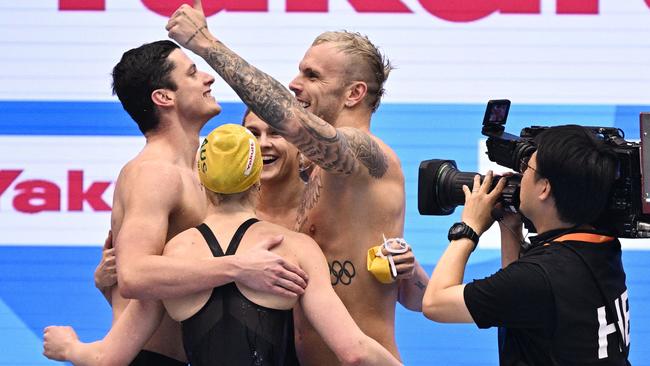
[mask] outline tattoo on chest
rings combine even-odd
[[[309,211],[315,206],[319,199],[322,186],[320,167],[316,167],[312,173],[310,178],[304,191],[302,200],[298,209],[295,227],[294,226],[295,231],[301,232]]]
[[[338,260],[335,260],[330,263],[328,263],[330,271],[331,284],[334,286],[339,284],[346,285],[350,285],[352,281],[356,274],[355,268],[352,262],[348,260],[345,260],[342,262]]]

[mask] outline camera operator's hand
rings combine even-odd
[[[480,181],[480,175],[475,175],[472,190],[464,185],[463,190],[465,194],[465,205],[461,217],[463,222],[470,226],[479,236],[487,230],[491,226],[494,221],[491,212],[502,192],[506,184],[506,179],[502,178],[491,192],[490,189],[493,178],[493,172],[489,171],[486,175],[482,185]]]
[[[521,233],[523,227],[523,223],[521,215],[522,214],[510,212],[502,209],[500,209],[501,216],[497,219],[499,223],[500,228],[503,229],[508,230],[514,233]]]

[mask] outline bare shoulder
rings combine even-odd
[[[121,170],[118,179],[118,188],[125,193],[134,194],[140,196],[146,193],[154,193],[161,198],[170,197],[180,197],[177,193],[182,184],[181,170],[174,164],[161,159],[142,159],[138,157],[128,162]]]
[[[285,237],[285,244],[288,251],[294,254],[299,264],[306,270],[308,266],[313,266],[314,262],[321,264],[327,263],[321,248],[313,238],[305,234],[282,228],[286,230]]]
[[[379,138],[371,133],[356,128],[348,127],[338,128],[341,135],[344,135],[357,160],[367,169],[368,176],[377,180],[401,179],[402,173],[400,160],[394,150]]]
[[[198,257],[201,252],[196,250],[197,246],[201,245],[205,246],[205,240],[196,228],[190,228],[176,235],[166,243],[163,253],[164,256],[180,258],[193,258]]]
[[[401,163],[399,158],[393,149],[387,144],[382,140],[375,135],[369,134],[369,135],[379,146],[381,150],[386,157],[390,169],[391,168],[398,168],[401,172]]]
[[[139,157],[136,158],[128,162],[121,170],[119,176],[129,180],[138,179],[152,180],[153,179],[164,179],[170,183],[180,182],[180,168],[171,162],[161,159],[150,159]]]
[[[310,236],[291,230],[279,225],[266,221],[260,221],[257,229],[257,234],[261,236],[266,236],[283,235],[284,239],[281,245],[285,246],[292,251],[298,250],[299,249],[310,250],[314,248],[320,251],[320,249],[315,241]]]

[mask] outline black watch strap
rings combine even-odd
[[[479,236],[470,226],[463,222],[458,222],[453,224],[449,230],[448,235],[448,241],[463,239],[461,238],[467,238],[474,242],[474,246],[473,251],[478,244],[479,240]]]

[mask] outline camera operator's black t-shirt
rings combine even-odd
[[[618,348],[619,338],[613,326],[615,320],[603,314],[599,317],[599,311],[604,312],[602,296],[589,270],[577,255],[561,245],[569,245],[578,250],[596,271],[597,276],[611,305],[617,303],[616,308],[622,314],[624,330],[629,335],[629,314],[624,274],[620,257],[621,253],[618,239],[604,243],[564,242],[535,247],[507,267],[484,279],[474,281],[465,286],[464,299],[469,312],[479,328],[499,327],[499,356],[501,365],[627,365],[623,355]]]

